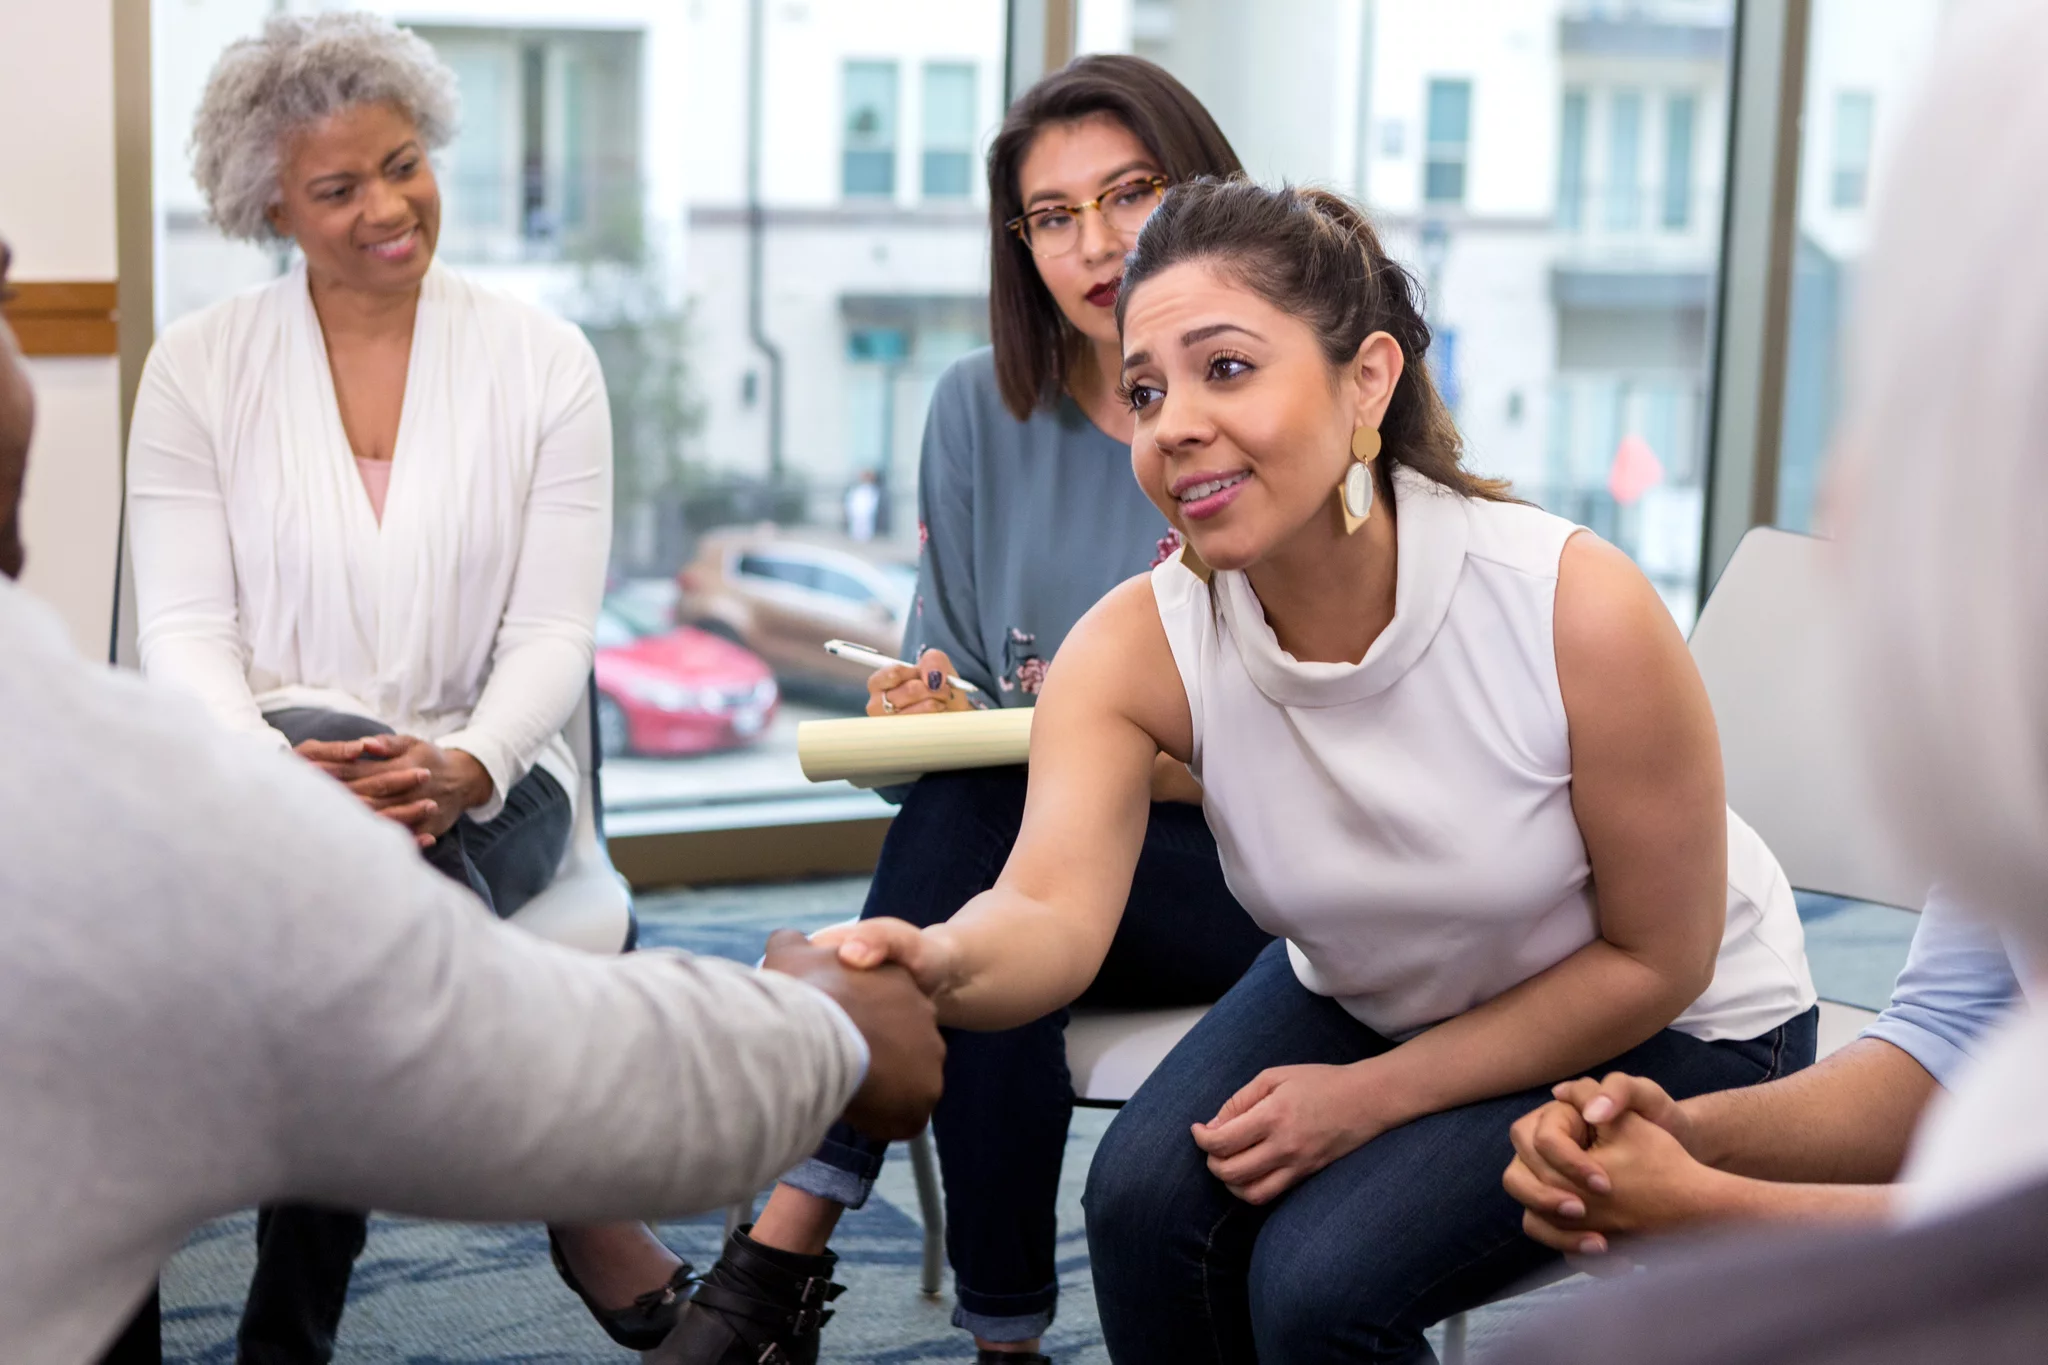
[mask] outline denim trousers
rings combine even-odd
[[[1510,1124],[1550,1097],[1544,1086],[1434,1114],[1385,1132],[1262,1207],[1240,1202],[1208,1170],[1189,1125],[1210,1119],[1232,1094],[1267,1068],[1297,1064],[1349,1065],[1395,1046],[1298,982],[1283,948],[1276,943],[1178,1045],[1113,1122],[1096,1152],[1083,1202],[1104,1342],[1117,1365],[1311,1365],[1316,1362],[1430,1362],[1424,1328],[1494,1297],[1560,1258],[1522,1233],[1520,1206],[1502,1190],[1502,1175],[1513,1155]],[[1772,1080],[1813,1061],[1818,1010],[1810,1010],[1753,1039],[1707,1043],[1670,1028],[1590,1071],[1620,1070],[1652,1078],[1677,1098]]]
[[[237,1360],[245,1365],[322,1365],[331,1359],[354,1262],[365,1244],[367,1213],[308,1205],[282,1204],[259,1208],[256,1232],[258,1258],[237,1336]],[[558,781],[536,768],[511,789],[500,815],[484,825],[463,817],[423,855],[437,871],[471,888],[500,918],[513,914],[549,884],[565,851],[571,823],[570,804]],[[359,716],[313,708],[288,708],[266,714],[265,720],[295,745],[312,739],[338,741],[390,733],[389,728]]]
[[[955,1324],[991,1341],[1020,1341],[1041,1335],[1053,1319],[1057,1295],[1055,1203],[1074,1098],[1063,1047],[1067,1010],[1001,1033],[946,1030],[945,1090],[932,1121],[947,1207],[947,1249],[956,1277]],[[1210,1003],[1223,995],[1272,939],[1255,925],[1224,884],[1214,840],[1198,807],[1181,804],[1154,805],[1125,913],[1105,963],[1081,1003],[1145,1008]],[[894,916],[922,926],[943,921],[996,880],[1020,831],[1026,786],[1023,767],[928,775],[912,787],[886,838],[862,917]],[[833,1128],[815,1156],[783,1179],[794,1187],[854,1208],[862,1205],[880,1169],[885,1149],[842,1123]]]

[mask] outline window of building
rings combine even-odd
[[[892,197],[895,191],[898,64],[892,61],[850,61],[844,66],[844,108],[842,172],[842,192],[847,197]]]
[[[1688,93],[1668,95],[1665,104],[1665,147],[1660,223],[1665,229],[1681,231],[1691,226],[1694,170],[1694,132],[1697,119],[1695,97]]]
[[[1638,90],[1616,90],[1608,101],[1608,166],[1605,227],[1610,231],[1629,232],[1640,227],[1643,99]]]
[[[1797,232],[1786,335],[1782,422],[1776,469],[1776,524],[1793,530],[1815,530],[1823,471],[1840,405],[1845,342],[1853,292],[1869,228],[1863,210],[1871,199],[1873,168],[1883,166],[1875,110],[1905,108],[1923,77],[1945,8],[1944,0],[1812,0],[1807,48],[1805,108],[1801,111],[1801,175],[1796,211]]]
[[[450,261],[475,263],[602,256],[631,252],[640,235],[641,182],[639,97],[641,45],[638,32],[537,31],[476,25],[417,28],[457,74],[463,113],[458,137],[441,159],[444,212],[443,252]]]
[[[1557,220],[1560,227],[1568,232],[1582,229],[1584,216],[1586,141],[1588,105],[1585,91],[1568,89],[1564,95],[1560,126]]]
[[[1467,190],[1467,170],[1470,147],[1471,81],[1462,79],[1433,79],[1428,83],[1424,195],[1425,201],[1433,205],[1463,205]]]
[[[967,63],[929,63],[924,66],[922,192],[926,198],[966,198],[971,194],[976,126],[976,68]]]
[[[1839,91],[1835,97],[1831,168],[1831,203],[1835,209],[1858,209],[1864,207],[1867,196],[1874,127],[1874,98],[1868,91]]]

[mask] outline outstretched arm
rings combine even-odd
[[[992,1031],[1026,1023],[1077,998],[1098,972],[1123,912],[1148,820],[1152,771],[1161,749],[1186,757],[1193,725],[1148,579],[1135,579],[1108,594],[1070,633],[1048,675],[1033,724],[1029,790],[1021,834],[998,882],[946,922],[920,932],[898,921],[870,920],[831,934],[852,966],[894,958],[905,963],[937,999],[942,1023]]]

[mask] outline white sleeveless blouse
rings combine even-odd
[[[1548,968],[1596,939],[1598,930],[1588,856],[1571,805],[1571,755],[1554,651],[1553,612],[1560,553],[1577,526],[1532,507],[1463,498],[1407,470],[1395,471],[1399,521],[1395,617],[1358,664],[1299,662],[1281,648],[1244,573],[1217,572],[1208,586],[1175,558],[1153,570],[1154,595],[1193,713],[1193,764],[1230,888],[1262,928],[1285,938],[1297,978],[1381,1034],[1399,1040],[1469,1010]],[[1763,840],[1730,811],[1727,923],[1713,983],[1674,1026],[1704,1040],[1752,1038],[1806,1010],[1815,1000],[1791,888]]]

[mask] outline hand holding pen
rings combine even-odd
[[[844,641],[832,641],[825,647],[837,656],[870,665],[876,670],[868,680],[869,699],[866,713],[872,716],[933,713],[974,709],[969,697],[980,690],[957,675],[953,663],[942,650],[926,650],[913,665]]]

